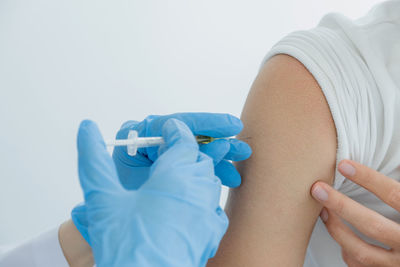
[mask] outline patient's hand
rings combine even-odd
[[[278,55],[268,61],[256,79],[250,92],[242,114],[244,129],[241,135],[251,145],[253,152],[252,158],[237,166],[242,176],[242,185],[237,189],[231,190],[226,209],[230,221],[230,225],[215,258],[209,261],[208,266],[303,266],[306,250],[312,230],[322,207],[312,199],[309,193],[310,188],[315,181],[322,178],[327,182],[332,182],[334,176],[336,157],[336,133],[328,105],[322,92],[314,78],[302,64],[290,56]]]
[[[316,182],[312,188],[312,196],[327,208],[321,212],[321,218],[324,222],[328,231],[342,248],[342,255],[344,260],[350,267],[355,266],[400,266],[400,225],[373,211],[335,190],[327,184],[323,182]],[[384,202],[396,210],[400,212],[400,183],[369,168],[353,161],[345,160],[339,164],[339,170],[344,176],[373,193]],[[390,250],[369,244],[360,238],[347,226],[342,222],[341,217],[348,222],[362,233],[369,237],[382,243],[391,248]]]

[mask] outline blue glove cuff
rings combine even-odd
[[[89,245],[90,245],[90,239],[88,233],[88,222],[86,216],[86,207],[83,203],[79,203],[71,212],[71,217],[73,222],[78,230]]]

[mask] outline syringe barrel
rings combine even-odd
[[[125,146],[130,145],[136,143],[134,142],[136,141],[132,140],[127,139],[129,140],[123,139],[120,140],[118,139],[114,140],[110,140],[105,143],[109,146]]]
[[[135,140],[135,146],[138,148],[146,147],[150,147],[159,146],[165,143],[164,139],[161,137],[140,137]]]

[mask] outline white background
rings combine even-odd
[[[147,114],[163,114],[186,111],[226,112],[239,116],[248,91],[263,57],[272,45],[289,32],[314,27],[325,13],[336,11],[353,18],[364,15],[377,0],[314,0],[244,1],[222,0],[183,1],[151,0],[75,0],[67,1],[45,0],[30,1],[12,0],[0,0],[0,218],[0,245],[18,242],[59,224],[69,217],[70,211],[82,198],[77,177],[75,140],[78,125],[82,119],[89,118],[97,121],[105,137],[112,138],[122,122],[131,119],[142,120]],[[226,196],[225,189],[222,202]]]

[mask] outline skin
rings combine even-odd
[[[325,207],[321,214],[321,219],[323,220],[328,231],[341,247],[344,261],[351,267],[378,266],[383,267],[396,266],[400,266],[400,225],[372,210],[365,207],[346,196],[335,190],[329,185],[323,182],[318,182],[313,185],[311,192],[314,198]],[[338,166],[339,171],[347,178],[371,192],[391,207],[400,212],[400,183],[374,170],[353,161],[347,160],[343,160]],[[361,232],[367,236],[382,243],[391,248],[389,250],[369,244],[360,238],[347,226],[343,223],[342,218]]]
[[[67,261],[71,267],[88,267],[94,265],[94,260],[91,248],[82,236],[75,226],[72,220],[68,220],[61,225],[59,229],[59,240],[62,250]]]
[[[334,175],[336,156],[336,132],[328,105],[322,92],[314,78],[300,62],[288,55],[279,55],[270,59],[264,66],[256,79],[248,96],[242,115],[244,129],[240,136],[246,139],[253,150],[251,158],[237,165],[242,177],[242,185],[238,188],[230,191],[226,209],[230,222],[228,230],[221,243],[216,256],[206,265],[210,267],[217,266],[303,266],[307,246],[315,223],[323,207],[313,200],[309,192],[312,184],[323,177],[325,182],[332,183]]]

